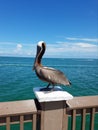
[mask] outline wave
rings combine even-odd
[[[94,68],[98,68],[98,65],[92,66],[94,65],[83,65],[79,64],[81,65],[48,65],[47,68],[48,66],[53,67],[63,67],[67,68],[68,66],[68,68],[77,67],[81,67]]]
[[[9,66],[22,67],[31,67],[33,65],[27,64],[0,64],[0,67],[5,66]]]
[[[92,66],[94,65],[80,65],[82,64],[78,65],[63,65],[59,64],[61,65],[45,65],[43,66],[50,67],[61,67],[59,68],[63,67],[68,68],[77,67],[81,67],[94,68],[98,68],[98,65]],[[0,67],[7,67],[5,66],[9,67],[11,66],[18,67],[32,67],[34,65],[32,64],[0,64]]]

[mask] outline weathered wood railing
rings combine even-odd
[[[11,126],[11,124],[20,124],[20,130],[24,130],[24,123],[27,122],[32,122],[33,126],[32,124],[32,130],[36,130],[37,129],[36,124],[37,124],[37,120],[40,114],[40,111],[37,110],[36,105],[34,100],[22,100],[24,101],[20,101],[6,102],[1,102],[0,105],[0,130],[2,130],[2,127],[1,126],[5,125],[6,130],[10,130]]]
[[[69,114],[71,117],[72,122],[71,124],[71,128],[72,130],[76,130],[76,117],[79,116],[81,117],[81,121],[79,125],[80,125],[81,130],[86,130],[86,115],[90,114],[89,115],[90,120],[88,125],[90,130],[95,130],[94,128],[95,118],[95,114],[97,114],[98,112],[98,96],[85,96],[83,97],[76,97],[71,100],[70,100],[66,102],[68,106],[66,109],[66,111],[65,116],[67,121],[68,119]],[[67,130],[68,124],[67,122],[66,126],[66,130]],[[98,121],[97,122],[98,124]],[[97,130],[98,128],[96,129]]]
[[[35,100],[31,99],[33,100],[14,101],[12,102],[1,102],[0,105],[0,130],[2,130],[2,126],[6,126],[5,127],[4,129],[9,130],[11,130],[11,125],[15,124],[19,124],[20,130],[24,130],[24,126],[25,122],[31,122],[32,126],[32,128],[28,128],[28,130],[47,130],[42,127],[43,123],[43,118],[41,117],[42,115],[42,110],[38,108],[38,104],[36,104]],[[76,130],[76,117],[79,116],[81,117],[81,121],[79,125],[81,130],[86,130],[86,126],[85,128],[86,122],[86,115],[89,114],[90,120],[89,124],[90,126],[90,130],[96,130],[98,129],[94,129],[95,119],[95,114],[97,114],[98,112],[98,96],[87,96],[83,97],[75,97],[72,99],[65,102],[65,104],[63,116],[63,125],[62,130],[69,130],[69,128],[67,127],[71,126],[70,130]],[[69,121],[69,117],[70,119],[72,121]],[[55,124],[53,125],[59,125],[57,124],[53,123]],[[98,124],[98,120],[97,118],[97,122]],[[50,125],[51,127],[51,124]]]

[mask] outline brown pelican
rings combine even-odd
[[[63,72],[60,71],[53,68],[45,67],[41,64],[41,60],[43,55],[44,55],[46,49],[46,45],[44,41],[39,41],[41,42],[38,42],[37,46],[37,50],[34,64],[33,69],[34,71],[35,69],[36,74],[39,78],[40,79],[46,82],[48,82],[48,86],[44,89],[42,90],[49,90],[49,86],[51,85],[53,86],[52,90],[53,88],[54,90],[54,86],[59,84],[60,85],[69,85],[67,86],[71,85],[70,81],[69,81],[63,73]]]

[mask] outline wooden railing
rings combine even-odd
[[[0,130],[2,130],[3,127],[1,126],[5,126],[5,128],[6,130],[10,130],[12,124],[19,124],[20,130],[24,130],[24,123],[29,122],[33,123],[32,124],[32,128],[30,129],[35,130],[37,129],[37,120],[39,119],[40,111],[37,110],[36,105],[34,100],[24,100],[22,101],[6,102],[4,102],[0,103]]]
[[[15,130],[10,128],[13,126],[11,125],[15,124],[19,124],[18,128],[21,130],[24,130],[25,128],[25,123],[31,122],[31,126],[30,129],[28,126],[28,130],[40,130],[41,129],[43,124],[41,123],[43,122],[41,116],[42,116],[42,112],[40,106],[40,104],[37,104],[35,100],[31,99],[33,100],[14,101],[12,102],[1,102],[0,105],[0,130]],[[81,130],[86,130],[86,117],[88,114],[90,119],[89,123],[90,127],[88,128],[91,130],[96,130],[98,129],[94,129],[95,119],[95,114],[97,114],[98,112],[98,96],[87,96],[83,97],[74,97],[73,99],[66,101],[64,109],[63,121],[63,125],[62,130],[76,130],[76,126],[78,122],[77,123],[76,118],[79,116],[81,118],[78,125],[79,125]],[[97,118],[97,122],[98,124],[98,120]],[[55,124],[53,125],[58,125],[56,124]],[[78,128],[77,130],[79,130]]]
[[[95,120],[95,114],[97,114],[98,112],[98,96],[85,96],[83,97],[76,97],[71,100],[70,100],[66,102],[68,106],[69,107],[65,108],[66,113],[65,111],[66,122],[67,121],[68,121],[68,116],[71,116],[71,130],[76,130],[76,126],[78,122],[76,122],[76,117],[79,116],[80,116],[81,120],[78,125],[78,127],[79,125],[81,130],[86,130],[86,122],[87,124],[86,117],[88,114],[89,118],[90,119],[87,127],[89,127],[90,130],[95,130],[94,128]],[[66,130],[68,129],[68,123],[66,125]],[[97,130],[98,129],[98,125],[97,126],[96,130]],[[98,119],[97,118],[97,123],[98,123]]]

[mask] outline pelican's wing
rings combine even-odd
[[[69,85],[70,85],[70,83],[66,77],[63,73],[63,72],[60,71],[55,69],[46,67],[42,67],[42,70],[41,68],[40,73],[44,80],[50,83],[55,84]]]

